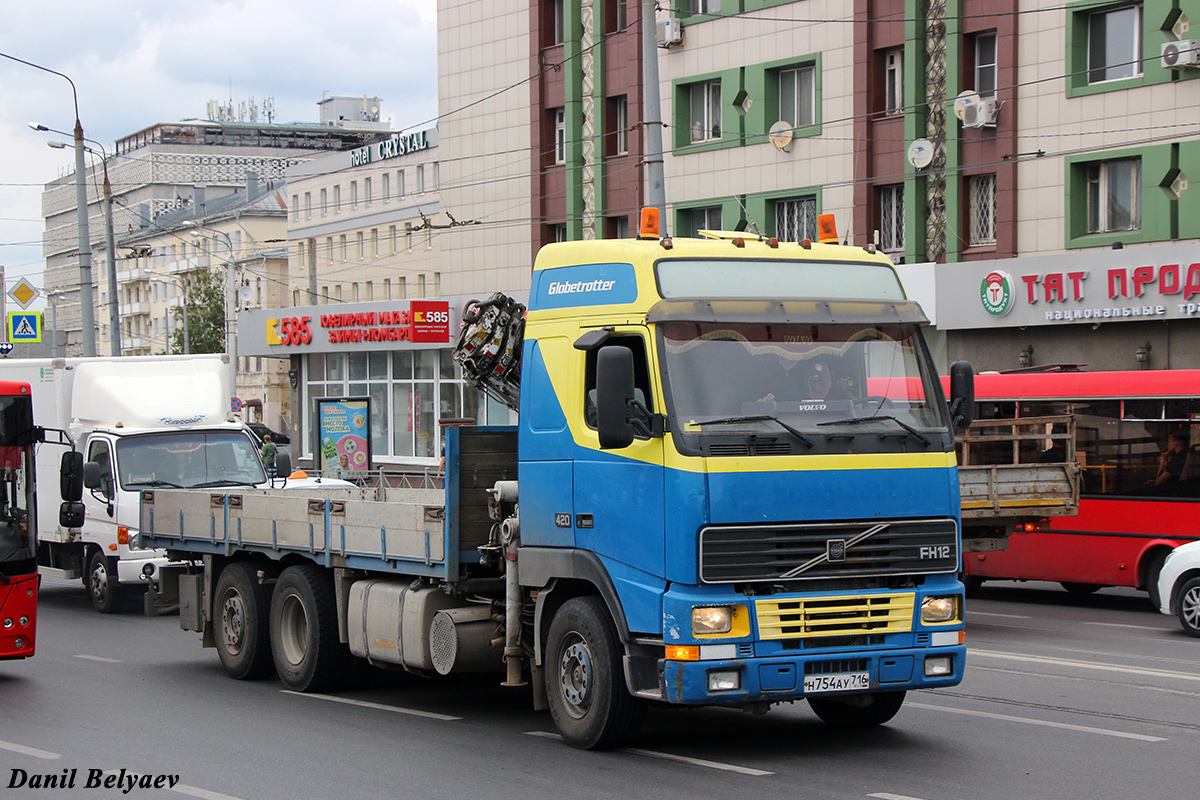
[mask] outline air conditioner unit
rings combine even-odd
[[[1200,40],[1186,39],[1161,44],[1161,66],[1165,69],[1177,70],[1192,67],[1200,66]]]
[[[965,104],[962,108],[962,120],[964,128],[976,129],[995,126],[999,110],[999,103],[994,99],[983,99],[977,102]]]
[[[683,34],[681,20],[675,17],[670,17],[657,22],[657,43],[659,47],[668,47],[681,44],[683,40]]]

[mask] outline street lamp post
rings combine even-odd
[[[78,251],[80,276],[81,338],[83,356],[96,356],[93,288],[91,262],[91,247],[88,220],[86,185],[84,170],[84,137],[79,115],[78,97],[74,82],[65,74],[1,52],[0,56],[64,78],[71,85],[75,110],[74,134],[77,206],[78,210]]]
[[[122,353],[119,324],[120,323],[117,278],[111,185],[107,170],[108,155],[102,144],[85,136],[85,140],[94,144],[100,148],[103,170],[103,179],[104,215],[106,226],[106,251],[108,263],[107,275],[110,299],[109,307],[110,351],[112,356],[119,357]],[[31,122],[29,127],[39,131],[46,131],[63,135],[69,134]],[[64,143],[53,141],[46,143],[54,149],[66,148]],[[85,146],[87,152],[95,152]]]

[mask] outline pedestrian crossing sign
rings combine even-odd
[[[33,312],[8,312],[7,317],[7,337],[9,342],[16,343],[35,343],[41,341],[42,327],[42,314]]]

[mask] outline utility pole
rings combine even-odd
[[[645,162],[646,168],[645,200],[646,204],[659,210],[664,236],[667,230],[663,142],[657,46],[655,0],[642,0],[642,36]]]

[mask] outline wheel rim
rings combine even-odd
[[[243,600],[239,593],[231,590],[225,594],[221,606],[222,635],[226,650],[233,655],[239,654],[244,644],[245,636],[245,609]]]
[[[101,605],[107,603],[109,595],[109,582],[106,568],[101,558],[97,559],[91,573],[90,586],[93,598]]]
[[[1200,630],[1200,587],[1194,587],[1185,593],[1181,601],[1180,608],[1184,623],[1194,630]]]
[[[594,679],[591,654],[585,641],[576,634],[564,643],[559,666],[559,680],[561,695],[566,702],[565,711],[574,718],[579,718],[585,715],[590,707],[594,690]]]
[[[307,651],[309,624],[304,605],[298,596],[290,593],[282,600],[280,618],[280,643],[283,657],[293,666],[298,666],[303,662]]]

